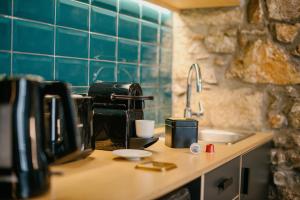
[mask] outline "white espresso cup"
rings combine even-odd
[[[149,138],[153,137],[154,133],[154,127],[155,121],[151,120],[135,120],[136,134],[138,137],[145,138]]]

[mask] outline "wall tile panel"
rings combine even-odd
[[[155,100],[146,102],[145,118],[162,122],[162,114],[159,110],[171,111],[170,99],[172,99],[171,93],[165,92],[166,88],[171,88],[172,60],[172,13],[165,9],[154,6],[147,2],[136,0],[0,0],[0,74],[13,75],[33,74],[41,76],[46,80],[60,80],[68,82],[72,85],[72,93],[87,93],[90,84],[100,81],[138,82],[142,85],[144,94],[154,96]]]

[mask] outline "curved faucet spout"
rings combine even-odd
[[[200,68],[198,64],[192,64],[189,70],[187,81],[187,84],[190,85],[191,85],[192,75],[191,77],[193,70],[194,70],[196,74],[196,84],[197,92],[201,92],[202,90],[202,77]]]
[[[203,115],[203,110],[201,102],[199,102],[199,112],[192,112],[190,104],[191,104],[191,91],[192,85],[191,87],[192,77],[191,79],[193,70],[194,71],[196,76],[196,88],[198,93],[202,91],[202,79],[201,72],[200,68],[198,64],[192,64],[189,70],[187,80],[187,94],[186,103],[186,107],[184,111],[184,117],[189,118],[187,117],[192,117],[192,115],[200,116]]]

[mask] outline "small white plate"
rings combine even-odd
[[[148,151],[132,149],[118,149],[120,150],[115,150],[112,152],[113,154],[118,156],[121,157],[125,158],[129,160],[138,160],[145,157],[148,157],[152,155],[152,153]]]

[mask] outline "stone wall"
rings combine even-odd
[[[205,114],[199,120],[200,128],[205,126],[224,129],[263,130],[270,130],[275,132],[274,145],[271,154],[272,167],[275,187],[270,192],[270,199],[300,199],[300,89],[298,85],[300,81],[300,0],[242,0],[240,7],[185,10],[174,14],[174,18],[173,93],[173,116],[182,117],[185,104],[186,80],[189,67],[195,62],[200,65],[204,82],[203,93],[195,93],[195,87],[192,98],[193,110],[197,110],[198,101],[202,102]]]

